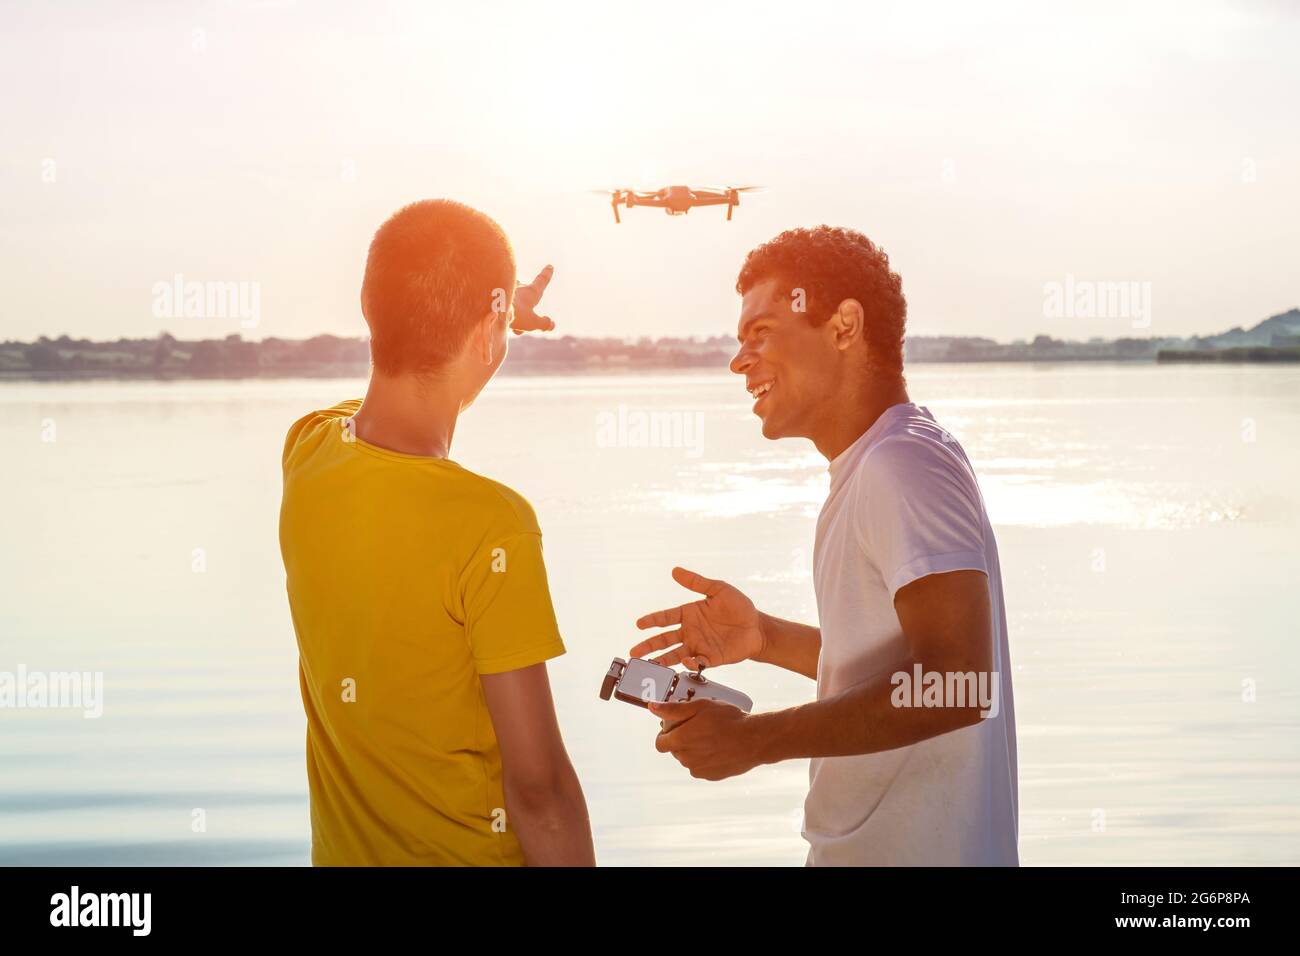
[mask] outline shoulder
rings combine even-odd
[[[361,405],[361,399],[351,399],[339,403],[329,408],[314,410],[296,420],[287,431],[282,456],[282,463],[287,464],[294,450],[312,437],[320,434],[323,427],[354,415]]]
[[[475,505],[488,519],[485,523],[497,537],[523,533],[540,534],[540,527],[534,508],[524,496],[505,484],[466,469],[464,473],[468,481],[469,494],[473,497]]]
[[[945,442],[938,433],[932,434],[924,431],[898,430],[883,437],[870,448],[864,456],[860,471],[868,477],[905,480],[919,472],[959,469],[960,458],[949,442]]]
[[[856,476],[859,490],[869,497],[893,494],[903,496],[927,496],[946,491],[960,492],[967,497],[976,497],[977,482],[961,447],[951,436],[931,419],[918,416],[904,420],[873,444],[864,456]]]

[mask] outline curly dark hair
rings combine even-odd
[[[805,291],[806,318],[814,325],[825,323],[844,299],[854,298],[861,304],[865,315],[865,332],[871,364],[884,371],[902,373],[906,307],[900,275],[890,270],[888,255],[858,230],[822,225],[813,228],[792,228],[750,251],[739,273],[735,289],[742,296],[760,282],[775,277]]]

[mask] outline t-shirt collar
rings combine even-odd
[[[883,411],[867,430],[828,464],[832,487],[836,486],[851,470],[850,463],[857,460],[860,456],[886,429],[891,421],[904,414],[921,414],[928,418],[931,417],[928,409],[918,406],[911,402],[894,404]]]

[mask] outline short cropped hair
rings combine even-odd
[[[844,299],[857,299],[864,311],[865,336],[872,365],[886,372],[902,374],[906,308],[900,275],[890,270],[888,255],[859,231],[822,225],[812,228],[793,228],[750,251],[739,273],[736,289],[742,296],[758,283],[773,277],[803,291],[807,318],[815,326],[826,322]]]
[[[392,215],[376,232],[370,244],[362,290],[363,311],[370,330],[371,359],[376,370],[388,374],[436,372],[461,352],[477,320],[492,310],[508,311],[514,294],[516,267],[512,246],[500,226],[488,216],[464,204],[444,199],[413,202]]]

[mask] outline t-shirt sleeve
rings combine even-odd
[[[858,522],[864,547],[879,569],[892,598],[905,586],[927,575],[961,570],[976,570],[988,574],[982,505],[970,474],[947,451],[920,440],[900,439],[886,441],[871,451],[859,477]]]
[[[466,632],[477,670],[481,674],[494,674],[523,668],[559,656],[565,652],[551,600],[543,558],[540,532],[524,531],[492,541],[474,556],[462,579]]]

